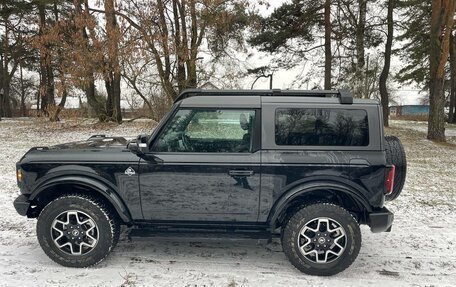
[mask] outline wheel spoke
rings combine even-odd
[[[94,225],[92,226],[86,230],[87,235],[90,231],[91,231],[95,229],[97,227]]]
[[[342,228],[341,227],[337,227],[333,229],[328,229],[328,233],[335,233],[335,232],[337,233],[342,232]]]
[[[54,239],[54,242],[56,242],[64,236],[64,233],[61,231],[53,227],[54,229],[55,230],[60,233],[59,236]]]
[[[308,252],[303,252],[304,256],[305,255],[315,254],[316,257],[318,257],[318,255],[317,251],[313,249],[314,250],[306,251]]]
[[[87,237],[91,239],[95,242],[98,240],[89,234],[87,234]]]
[[[317,256],[316,261],[318,263],[326,263],[327,261],[327,254],[326,252],[323,260],[321,260],[320,261],[319,256]]]
[[[86,242],[81,242],[80,246],[82,247],[83,245],[86,246],[90,247],[94,247],[96,243],[96,241],[94,241],[90,244]]]
[[[64,225],[62,226],[66,226],[68,223],[69,222],[64,222],[60,220],[57,220],[56,218],[55,223],[56,225],[58,223]]]

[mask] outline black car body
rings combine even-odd
[[[121,224],[152,228],[162,227],[199,229],[203,231],[220,230],[259,232],[263,234],[280,234],[291,215],[302,206],[312,203],[334,203],[348,211],[359,224],[368,224],[373,232],[390,231],[394,215],[384,207],[387,182],[391,167],[386,161],[381,106],[374,100],[353,99],[345,92],[317,91],[216,91],[188,90],[178,98],[169,113],[154,130],[150,136],[141,136],[130,142],[123,138],[114,138],[97,135],[85,141],[48,147],[35,147],[28,151],[17,164],[20,193],[14,204],[19,214],[37,218],[45,206],[63,194],[80,193],[96,197],[107,204]]]

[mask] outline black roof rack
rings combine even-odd
[[[352,94],[347,90],[282,90],[278,89],[266,90],[216,90],[194,89],[186,89],[178,96],[174,102],[177,102],[184,99],[196,96],[246,96],[250,95],[261,96],[286,96],[309,97],[338,97],[341,104],[353,104],[353,99]]]

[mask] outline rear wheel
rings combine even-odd
[[[403,187],[405,183],[407,166],[406,157],[405,151],[401,142],[397,137],[393,136],[385,136],[386,157],[387,163],[395,165],[395,172],[393,189],[392,193],[385,196],[385,200],[391,201],[395,199],[399,196],[402,191]]]
[[[98,263],[104,259],[115,245],[119,237],[119,225],[114,215],[104,203],[89,196],[74,194],[76,195],[65,195],[56,199],[47,205],[42,211],[38,219],[37,226],[37,234],[40,245],[46,254],[54,261],[64,266],[71,267],[87,267]]]
[[[361,244],[361,234],[358,223],[350,213],[344,209],[336,205],[327,203],[320,203],[307,206],[301,209],[294,214],[286,224],[283,233],[283,238],[282,243],[284,252],[292,264],[301,271],[307,274],[313,275],[328,276],[336,274],[344,270],[351,265],[356,258],[359,252]]]

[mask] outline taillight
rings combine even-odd
[[[391,194],[393,190],[394,185],[395,167],[394,165],[391,165],[388,170],[388,172],[385,183],[386,190],[386,194]]]

